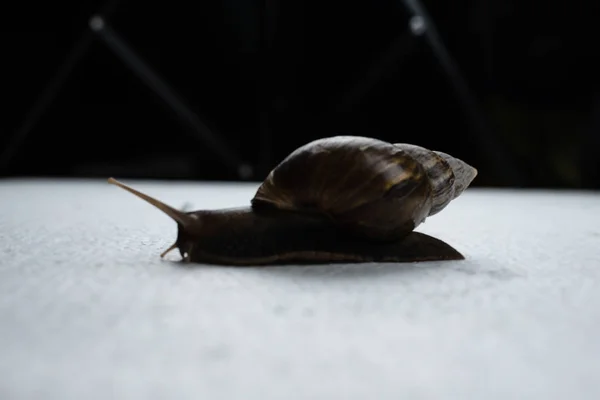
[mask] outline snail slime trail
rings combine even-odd
[[[408,262],[465,259],[462,254],[445,242],[413,230],[426,219],[440,212],[466,189],[477,175],[477,170],[464,162],[444,153],[431,151],[414,145],[394,144],[371,138],[356,136],[335,136],[313,141],[295,150],[270,172],[247,206],[217,210],[179,211],[110,177],[109,181],[151,204],[172,218],[177,223],[177,239],[160,257],[177,248],[184,262],[245,266],[293,263],[311,263]]]

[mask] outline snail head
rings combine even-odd
[[[161,259],[173,249],[178,249],[183,260],[185,261],[189,260],[193,242],[192,238],[194,229],[198,227],[198,214],[191,212],[184,212],[176,209],[162,202],[136,190],[127,185],[112,178],[108,178],[108,182],[121,188],[144,200],[160,210],[169,216],[177,223],[178,229],[177,238],[175,242],[160,255]]]

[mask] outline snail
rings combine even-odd
[[[465,259],[462,254],[444,241],[413,230],[429,217],[440,212],[469,186],[477,174],[477,170],[463,161],[444,153],[409,144],[393,143],[361,136],[332,136],[310,142],[296,149],[279,163],[259,186],[249,205],[234,208],[183,212],[146,195],[112,178],[108,181],[145,200],[165,213],[177,223],[177,237],[175,243],[161,254],[161,258],[174,249],[178,249],[183,262],[246,266],[291,263],[312,263],[409,262]]]

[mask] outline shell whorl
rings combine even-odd
[[[451,201],[461,195],[477,175],[478,171],[473,167],[459,159],[442,152],[434,151],[415,145],[403,143],[397,143],[393,144],[406,152],[423,166],[428,177],[432,188],[433,201],[429,216],[435,215],[445,208]]]

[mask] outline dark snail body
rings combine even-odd
[[[111,182],[146,200],[173,218],[179,224],[176,243],[160,256],[177,247],[185,262],[237,265],[259,265],[287,263],[374,262],[401,262],[464,259],[459,252],[447,244],[430,236],[413,231],[427,218],[439,212],[466,189],[477,174],[476,170],[462,161],[445,154],[406,144],[393,144],[370,138],[351,136],[337,136],[314,141],[295,150],[272,171],[258,189],[249,207],[189,212],[178,211],[111,178]]]
[[[359,238],[335,225],[331,220],[314,215],[276,210],[257,210],[251,207],[209,211],[200,211],[193,213],[199,222],[198,226],[205,226],[209,229],[189,230],[179,224],[177,245],[184,260],[195,263],[204,263],[234,265],[261,265],[287,263],[369,262],[399,262],[460,259],[464,258],[460,253],[440,240],[418,232],[411,232],[402,240],[382,241]]]

